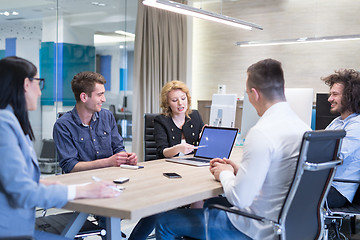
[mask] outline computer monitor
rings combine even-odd
[[[240,132],[240,138],[241,140],[245,139],[246,135],[250,129],[252,127],[256,124],[260,117],[259,116],[256,110],[250,102],[247,94],[245,90],[244,92],[244,96],[242,112],[242,116]]]
[[[297,114],[299,118],[305,122],[311,128],[312,112],[314,96],[313,89],[311,88],[285,88],[285,94],[287,101],[290,105],[293,111]]]
[[[331,105],[328,101],[329,94],[327,93],[317,93],[316,96],[316,116],[315,129],[318,130],[324,129],[331,123],[333,119],[340,115],[338,114],[334,114],[330,112]]]
[[[213,94],[210,115],[210,119],[209,124],[210,126],[221,127],[228,127],[232,128],[235,126],[236,106],[237,97],[236,94]]]
[[[313,101],[313,88],[285,88],[285,96],[290,106],[293,110],[307,125],[311,126],[312,109]],[[243,109],[240,133],[240,139],[245,139],[246,135],[252,126],[254,126],[260,117],[258,116],[256,111],[249,101],[246,91],[244,93]]]

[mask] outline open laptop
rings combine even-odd
[[[185,157],[187,156],[176,158],[167,158],[166,161],[197,166],[208,166],[211,159],[216,158],[229,158],[235,141],[237,136],[238,130],[237,128],[227,128],[221,127],[205,126],[200,140],[198,148],[195,153],[193,157]]]

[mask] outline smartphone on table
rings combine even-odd
[[[169,178],[181,178],[181,175],[180,175],[176,173],[172,172],[173,173],[163,173],[163,175]]]

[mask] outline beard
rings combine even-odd
[[[346,111],[345,107],[342,105],[338,106],[338,104],[337,103],[335,107],[337,106],[339,107],[337,108],[330,108],[330,112],[333,114],[340,114],[340,115]]]

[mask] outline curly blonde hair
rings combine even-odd
[[[186,94],[188,102],[188,107],[185,113],[188,118],[190,118],[189,115],[191,112],[191,107],[190,109],[191,103],[191,98],[189,90],[185,83],[181,81],[177,80],[173,80],[171,81],[166,83],[164,87],[162,89],[160,99],[161,97],[161,102],[160,106],[162,109],[162,114],[166,116],[171,116],[172,112],[168,102],[168,95],[172,90],[176,90],[178,89],[182,91]]]

